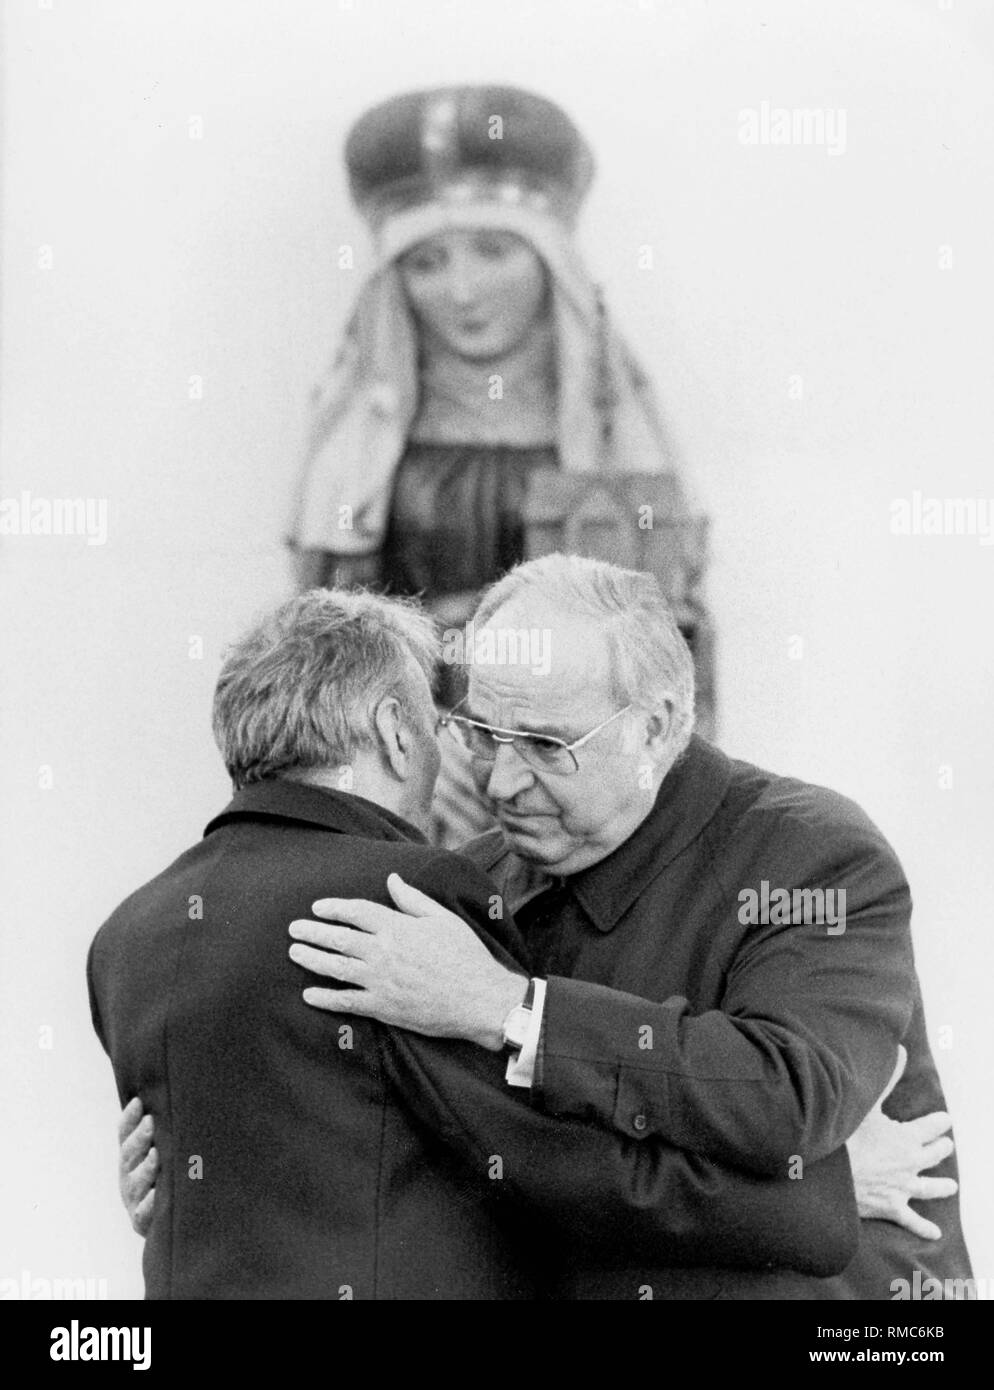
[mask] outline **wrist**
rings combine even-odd
[[[523,1004],[530,986],[530,980],[525,976],[504,969],[500,978],[496,979],[482,1004],[479,1018],[480,1028],[473,1040],[488,1050],[500,1052],[504,1045],[503,1029],[505,1021],[513,1009]]]

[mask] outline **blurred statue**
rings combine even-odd
[[[711,649],[704,606],[697,592],[705,561],[703,521],[690,515],[671,445],[645,376],[615,330],[572,241],[571,231],[594,170],[590,150],[571,120],[550,101],[514,88],[485,86],[448,88],[399,96],[368,110],[351,130],[345,149],[351,192],[376,241],[376,265],[361,287],[338,354],[314,397],[314,418],[291,532],[301,586],[362,584],[396,594],[419,594],[444,628],[464,623],[480,590],[521,559],[548,549],[581,549],[605,559],[666,571],[666,586],[698,661],[701,723],[711,727]],[[450,766],[439,784],[442,816],[452,841],[486,826],[488,817],[458,767]],[[653,545],[619,555],[618,539],[640,529]],[[577,509],[590,517],[591,525],[577,525]]]

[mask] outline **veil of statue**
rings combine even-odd
[[[714,646],[702,585],[707,562],[707,522],[690,508],[679,461],[646,374],[620,337],[574,244],[573,227],[594,172],[590,148],[567,114],[543,97],[509,87],[462,86],[401,95],[367,111],[348,134],[346,159],[352,195],[373,236],[376,255],[330,368],[313,395],[313,422],[289,532],[301,586],[363,584],[396,594],[418,594],[444,630],[467,620],[481,591],[517,562],[553,551],[569,551],[655,573],[695,656],[698,728],[707,736],[715,727]],[[437,797],[437,839],[454,845],[491,824],[459,749],[446,741]],[[438,703],[455,703],[463,671],[444,668]]]

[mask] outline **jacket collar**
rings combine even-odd
[[[581,906],[596,927],[603,932],[611,931],[648,886],[702,831],[716,813],[727,792],[732,773],[731,761],[719,750],[694,735],[686,751],[666,775],[650,813],[625,842],[604,859],[567,880]]]
[[[405,820],[375,803],[356,795],[279,778],[273,778],[246,786],[236,792],[228,806],[208,823],[204,832],[205,837],[222,826],[241,820],[276,819],[320,826],[326,830],[376,840],[401,840],[427,843],[422,833]]]
[[[732,762],[723,753],[694,735],[686,751],[666,775],[650,813],[627,840],[603,860],[572,876],[563,878],[546,876],[538,867],[521,859],[512,851],[498,828],[463,846],[477,864],[497,879],[515,912],[545,889],[554,887],[573,895],[598,930],[609,933],[651,882],[702,832],[722,803],[732,777]]]

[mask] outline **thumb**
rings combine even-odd
[[[940,1239],[942,1234],[939,1226],[923,1217],[906,1202],[896,1218],[898,1224],[923,1240],[935,1241]]]
[[[443,906],[421,891],[409,885],[395,872],[388,876],[387,887],[393,901],[400,910],[411,916],[420,917],[434,916],[447,910]]]
[[[896,1067],[886,1087],[877,1102],[876,1108],[880,1108],[896,1087],[904,1072],[908,1061],[908,1055],[906,1049],[899,1044]]]

